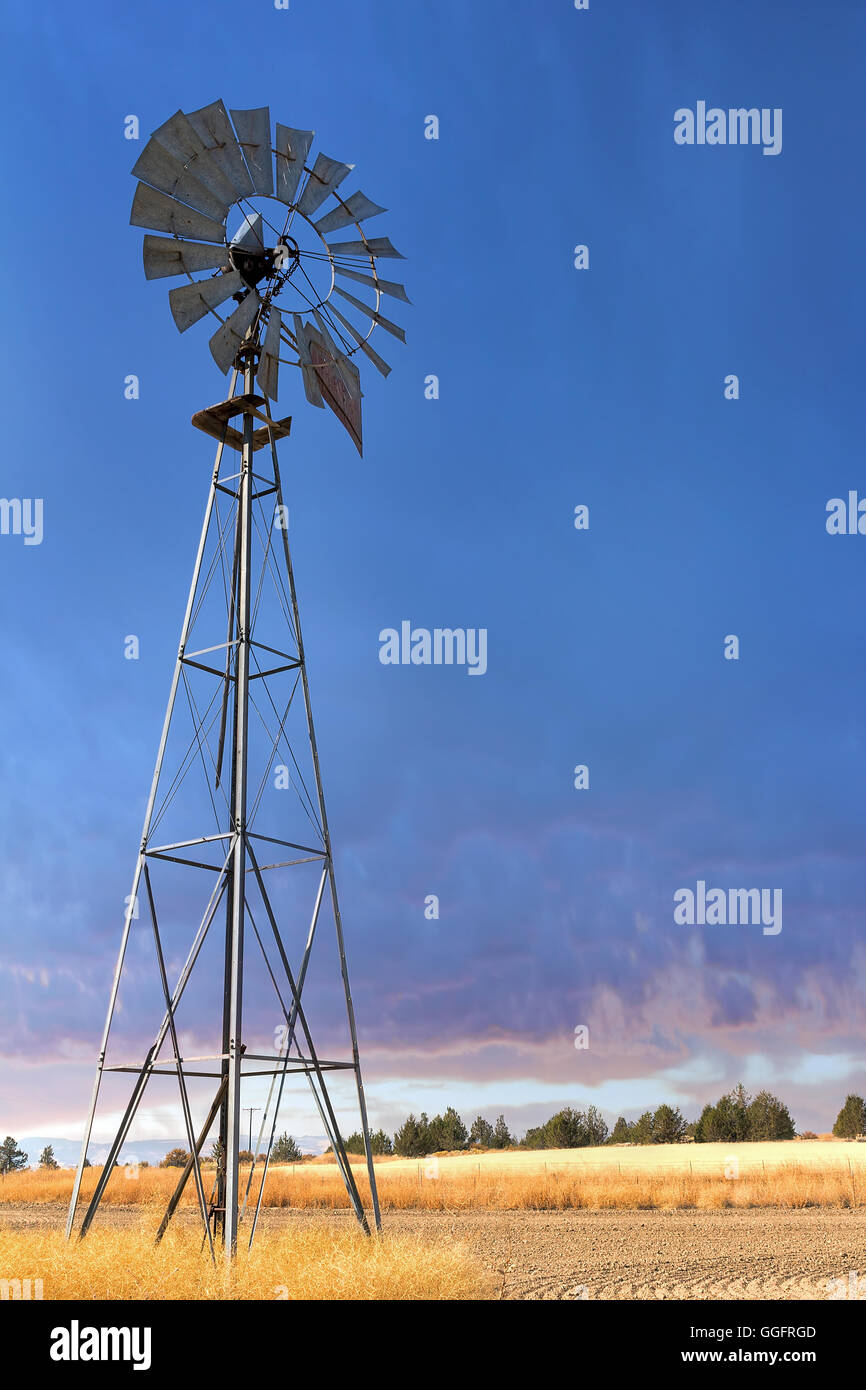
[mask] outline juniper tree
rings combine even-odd
[[[749,1104],[748,1117],[749,1121],[748,1138],[753,1141],[768,1140],[788,1140],[794,1137],[795,1127],[787,1107],[782,1101],[765,1090],[761,1090]]]
[[[679,1143],[685,1134],[686,1122],[679,1109],[663,1103],[656,1111],[653,1117],[652,1128],[652,1139],[654,1143]]]
[[[413,1114],[409,1115],[400,1128],[395,1132],[393,1144],[394,1152],[399,1155],[409,1157],[423,1156],[430,1150],[427,1148],[428,1124],[426,1115],[422,1113],[420,1121]]]
[[[498,1149],[503,1149],[509,1147],[515,1143],[514,1138],[511,1134],[506,1123],[503,1115],[499,1115],[493,1128],[492,1142],[492,1146]]]
[[[18,1148],[16,1140],[11,1136],[6,1136],[0,1148],[0,1174],[5,1174],[23,1169],[27,1166],[28,1155]]]
[[[302,1154],[298,1145],[292,1136],[284,1132],[274,1142],[271,1152],[271,1161],[280,1164],[300,1161]]]
[[[751,1098],[747,1093],[741,1081],[732,1091],[729,1098],[731,1103],[735,1132],[732,1137],[737,1141],[744,1141],[750,1138],[750,1130],[751,1126],[750,1115]]]
[[[448,1107],[443,1115],[437,1115],[430,1121],[426,1138],[427,1145],[426,1152],[463,1150],[467,1147],[469,1138],[465,1125],[460,1116],[453,1107]]]
[[[158,1165],[162,1168],[166,1168],[177,1167],[181,1168],[185,1167],[190,1157],[189,1152],[182,1148],[178,1147],[169,1151]]]
[[[852,1093],[848,1095],[834,1123],[832,1132],[837,1137],[853,1139],[859,1135],[866,1133],[866,1101],[857,1094]]]
[[[630,1142],[632,1138],[633,1126],[626,1121],[624,1117],[620,1116],[617,1119],[612,1132],[607,1143],[616,1144]]]
[[[605,1143],[609,1132],[607,1124],[599,1111],[594,1105],[590,1105],[586,1113],[584,1121],[587,1138],[586,1142],[592,1146],[597,1146]]]
[[[470,1146],[478,1146],[488,1148],[495,1147],[494,1128],[485,1118],[480,1115],[473,1121],[469,1134],[469,1140]]]

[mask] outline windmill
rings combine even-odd
[[[72,1235],[100,1091],[108,1074],[135,1078],[78,1233],[86,1236],[150,1082],[163,1075],[176,1078],[189,1152],[156,1237],[161,1239],[191,1177],[211,1256],[220,1240],[231,1259],[244,1219],[255,1236],[285,1082],[292,1075],[306,1078],[358,1222],[369,1232],[366,1210],[339,1128],[330,1088],[341,1073],[351,1076],[360,1114],[373,1219],[380,1217],[354,1015],[276,444],[290,434],[291,418],[273,417],[283,364],[299,367],[308,402],[333,411],[362,453],[360,357],[386,376],[391,369],[369,341],[377,328],[405,342],[404,331],[381,312],[383,295],[408,302],[403,286],[378,275],[379,261],[400,256],[386,237],[368,237],[362,224],[385,211],[360,191],[341,196],[352,166],[312,151],[314,133],[277,124],[273,138],[269,108],[231,111],[220,101],[188,114],[179,111],[154,132],[132,171],[138,179],[130,222],[148,230],[142,246],[146,278],[186,277],[167,297],[178,330],[216,318],[209,349],[222,373],[232,373],[227,399],[194,414],[191,422],[218,443],[122,934],[67,1224]],[[309,976],[323,947],[320,919],[332,915],[330,994],[340,996],[349,1056],[320,1056],[308,1016]],[[242,1087],[253,1076],[271,1078],[253,1161],[243,1191],[239,1161]],[[151,1010],[158,1022],[144,1057],[109,1063],[109,1036],[127,990],[126,1016],[146,1031]],[[248,1044],[262,1021],[245,1028],[248,996],[260,1006],[264,991],[276,1008],[273,1053]],[[203,1163],[203,1144],[217,1130],[214,1177]],[[210,1034],[200,1020],[208,1004],[214,1017]],[[193,1120],[196,1089],[204,1117]],[[198,981],[201,997],[197,1013],[191,1002]]]

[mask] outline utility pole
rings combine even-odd
[[[250,1117],[249,1126],[249,1140],[248,1147],[249,1151],[252,1151],[252,1117],[253,1113],[258,1113],[261,1109],[261,1107],[244,1107],[244,1113],[248,1113]]]

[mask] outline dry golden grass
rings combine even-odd
[[[422,1161],[391,1159],[377,1161],[377,1181],[383,1210],[529,1210],[765,1207],[798,1208],[810,1206],[857,1207],[866,1204],[866,1146],[817,1143],[672,1146],[643,1149],[610,1149],[454,1155]],[[263,1198],[266,1207],[305,1209],[343,1209],[349,1204],[337,1169],[333,1163],[272,1167]],[[135,1205],[162,1211],[177,1180],[178,1170],[143,1168],[134,1180],[117,1168],[102,1199],[106,1205]],[[73,1175],[69,1169],[47,1172],[39,1170],[8,1175],[0,1181],[0,1204],[33,1204],[69,1201]],[[100,1169],[85,1170],[81,1195],[85,1202],[93,1191]],[[368,1192],[363,1164],[353,1167],[363,1195]],[[189,1183],[183,1197],[184,1207],[196,1203],[194,1185]]]
[[[376,1175],[382,1210],[577,1210],[760,1207],[798,1208],[812,1206],[854,1207],[865,1204],[866,1175],[851,1174],[845,1166],[823,1168],[793,1164],[766,1170],[745,1171],[738,1178],[726,1178],[723,1172],[701,1173],[654,1171],[550,1170],[545,1174],[464,1173],[442,1172],[438,1178],[390,1174],[387,1169]],[[335,1173],[313,1182],[277,1175],[266,1199],[269,1206],[340,1208],[348,1206],[342,1183]]]
[[[83,1243],[66,1242],[61,1233],[46,1230],[0,1231],[0,1278],[41,1279],[44,1300],[403,1300],[474,1300],[492,1295],[490,1280],[459,1244],[431,1247],[406,1235],[367,1238],[359,1231],[336,1232],[312,1228],[280,1233],[258,1232],[252,1253],[241,1247],[231,1273],[217,1251],[217,1266],[201,1248],[201,1230],[172,1228],[158,1247],[153,1245],[153,1222],[143,1221],[141,1231],[93,1229]]]

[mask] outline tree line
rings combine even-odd
[[[283,1164],[301,1161],[304,1156],[299,1146],[292,1136],[285,1132],[274,1140],[269,1160],[274,1163]],[[161,1167],[185,1167],[190,1157],[189,1152],[182,1148],[176,1148],[169,1151],[159,1165]],[[222,1142],[218,1139],[213,1142],[210,1156],[201,1161],[219,1168],[222,1162],[223,1148]],[[257,1156],[250,1150],[242,1148],[239,1152],[239,1162],[252,1164]],[[258,1155],[258,1162],[263,1162],[265,1155],[265,1150]]]
[[[797,1132],[787,1104],[765,1089],[750,1097],[742,1082],[715,1102],[705,1105],[698,1119],[688,1122],[678,1107],[664,1104],[630,1122],[620,1115],[611,1130],[598,1109],[591,1104],[585,1111],[566,1106],[539,1126],[528,1129],[519,1142],[510,1132],[502,1114],[494,1124],[479,1114],[469,1129],[453,1106],[431,1120],[423,1111],[419,1117],[410,1114],[391,1139],[381,1130],[370,1136],[373,1154],[393,1154],[404,1157],[421,1157],[435,1152],[514,1148],[537,1150],[624,1144],[646,1145],[685,1142],[737,1142],[794,1139]],[[866,1133],[866,1099],[850,1093],[838,1114],[832,1130],[835,1137],[854,1139]],[[348,1153],[364,1152],[363,1136],[358,1131],[345,1140]],[[803,1138],[818,1137],[808,1131]]]
[[[765,1089],[750,1097],[742,1082],[714,1103],[705,1105],[698,1119],[689,1123],[678,1108],[663,1104],[630,1122],[620,1115],[611,1130],[597,1108],[591,1105],[584,1111],[565,1106],[541,1125],[528,1129],[520,1141],[512,1135],[502,1114],[493,1123],[479,1114],[469,1128],[453,1106],[432,1118],[410,1114],[391,1138],[382,1128],[370,1135],[373,1154],[422,1157],[436,1152],[518,1148],[536,1150],[623,1144],[656,1144],[684,1142],[737,1142],[793,1139],[797,1131],[787,1105]],[[866,1100],[853,1092],[847,1096],[833,1124],[832,1135],[846,1140],[866,1135]],[[28,1168],[28,1156],[8,1134],[0,1145],[0,1176]],[[300,1162],[304,1156],[293,1136],[283,1133],[274,1141],[271,1163]],[[159,1167],[183,1167],[190,1157],[187,1150],[175,1147],[162,1160]],[[49,1171],[60,1167],[51,1145],[46,1146],[39,1157],[38,1168]],[[364,1153],[363,1135],[357,1131],[344,1140],[348,1153]],[[222,1156],[218,1139],[212,1147],[211,1162],[218,1164]],[[245,1149],[240,1155],[241,1162],[252,1162],[254,1155]],[[808,1130],[801,1138],[818,1137]]]

